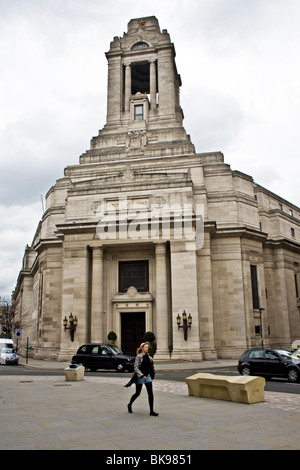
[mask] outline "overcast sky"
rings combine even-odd
[[[66,166],[79,163],[79,156],[89,148],[91,139],[104,126],[106,117],[107,67],[105,55],[114,36],[123,36],[130,19],[155,15],[162,29],[167,29],[175,46],[177,68],[182,80],[181,103],[185,116],[184,125],[198,152],[223,151],[226,162],[234,169],[251,175],[257,183],[300,207],[299,175],[300,123],[300,0],[294,0],[21,0],[0,0],[0,286],[0,296],[9,298],[15,286],[26,244],[31,244],[38,223],[42,215],[42,200],[49,189],[61,177]]]

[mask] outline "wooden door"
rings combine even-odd
[[[145,334],[145,312],[122,312],[121,315],[121,348],[123,352],[127,354],[136,355],[136,351],[138,347],[141,343]]]

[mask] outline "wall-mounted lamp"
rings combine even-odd
[[[191,329],[192,321],[192,317],[190,313],[188,316],[188,318],[186,312],[185,313],[185,309],[182,314],[183,325],[181,325],[181,317],[178,313],[177,318],[177,322],[178,330],[181,328],[183,328],[184,336],[184,340],[186,341],[188,337],[188,328]]]
[[[64,331],[69,330],[70,332],[70,336],[72,343],[74,340],[74,333],[75,333],[78,322],[76,315],[74,318],[71,312],[68,320],[66,316],[65,317],[63,320]],[[69,320],[69,327],[67,326],[68,322]]]

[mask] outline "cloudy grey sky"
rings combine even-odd
[[[114,36],[122,36],[130,19],[146,16],[157,16],[161,29],[167,29],[175,45],[177,67],[182,79],[181,102],[185,117],[184,124],[198,152],[221,151],[231,168],[251,175],[257,183],[299,206],[300,202],[299,180],[300,122],[300,27],[300,0],[119,0],[0,0],[0,255],[0,295],[9,297],[15,286],[26,244],[31,244],[38,223],[42,215],[42,200],[50,187],[62,176],[65,166],[79,163],[79,156],[89,148],[90,140],[105,124],[106,112],[107,68],[105,54]]]

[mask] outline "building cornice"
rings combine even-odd
[[[259,230],[253,229],[249,227],[244,226],[222,227],[217,226],[214,234],[214,238],[238,237],[241,238],[249,238],[254,239],[263,243],[267,240],[268,234]]]
[[[273,249],[288,249],[288,250],[296,252],[300,254],[300,243],[295,242],[291,240],[284,238],[276,240],[277,239],[270,239],[266,240],[265,245]]]

